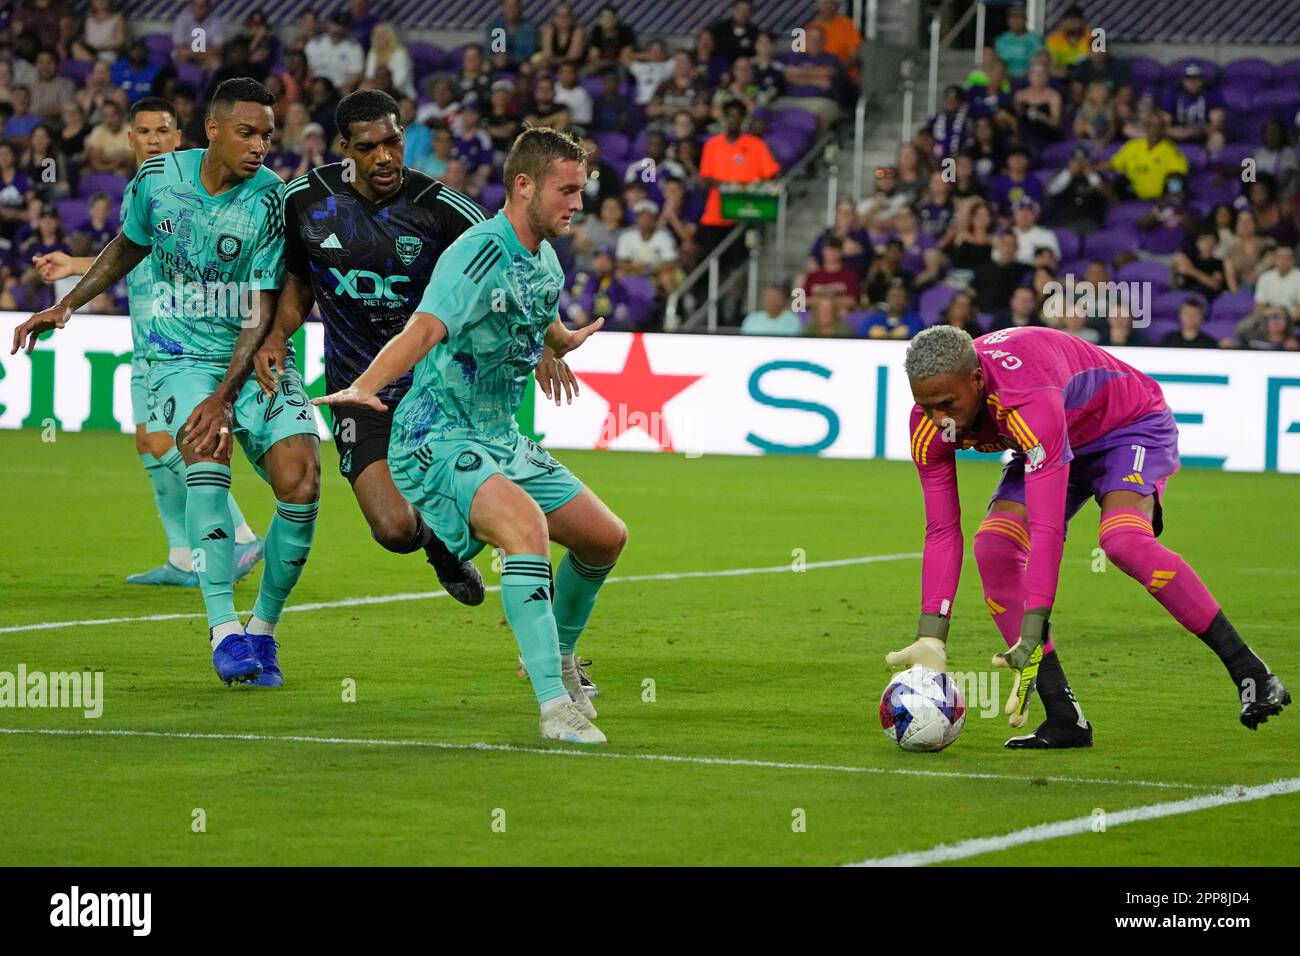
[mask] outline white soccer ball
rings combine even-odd
[[[882,728],[886,736],[904,751],[931,752],[942,750],[956,740],[964,726],[966,706],[961,688],[950,674],[916,666],[895,675],[883,692],[879,709]]]

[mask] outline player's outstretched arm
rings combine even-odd
[[[94,262],[94,257],[73,257],[61,251],[56,251],[32,257],[32,263],[37,273],[43,281],[50,283],[74,275],[83,275]]]
[[[255,354],[253,372],[264,393],[271,397],[276,393],[286,358],[288,341],[304,322],[315,301],[314,293],[309,281],[288,271],[276,308],[271,330]]]
[[[553,352],[556,358],[562,358],[569,352],[581,346],[586,340],[603,326],[603,316],[587,326],[575,331],[568,330],[558,318],[547,327],[544,345]]]
[[[150,253],[151,246],[136,244],[119,232],[87,269],[82,279],[67,296],[50,308],[34,315],[14,329],[11,354],[16,354],[24,345],[29,355],[34,349],[38,337],[46,331],[63,328],[76,310],[92,300],[103,291],[122,278]]]
[[[435,346],[446,337],[447,329],[440,319],[427,312],[415,312],[403,330],[386,344],[369,366],[350,387],[311,401],[316,405],[366,405],[378,411],[388,411],[387,406],[376,396],[383,388],[407,372]]]

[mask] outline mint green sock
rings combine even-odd
[[[561,676],[560,658],[555,616],[552,609],[552,588],[551,569],[548,556],[519,554],[506,557],[503,563],[501,593],[507,620],[514,634],[539,704],[567,695]]]
[[[555,583],[554,610],[559,640],[559,650],[562,656],[572,654],[579,638],[588,621],[600,588],[614,565],[597,567],[585,564],[570,551],[561,562]]]
[[[233,571],[234,527],[228,506],[231,472],[229,467],[209,462],[200,462],[189,465],[186,470],[187,493],[185,507],[185,516],[188,539],[207,612],[209,628],[238,620],[233,598]]]
[[[185,514],[186,490],[184,466],[179,453],[173,447],[161,460],[148,453],[140,456],[151,485],[155,502],[169,548],[188,548]],[[174,454],[174,462],[169,460]]]
[[[257,599],[254,606],[254,615],[272,625],[278,622],[288,597],[299,579],[311,548],[319,503],[296,504],[277,501],[277,510],[266,532],[265,566]]]

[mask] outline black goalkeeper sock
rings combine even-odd
[[[422,516],[417,511],[416,516],[416,530],[408,544],[396,550],[396,553],[406,554],[427,548],[431,541],[437,540],[432,530],[423,520]]]
[[[1236,685],[1241,688],[1246,680],[1253,680],[1257,685],[1262,683],[1268,672],[1266,665],[1245,643],[1221,609],[1206,630],[1197,636],[1212,649],[1224,664]]]
[[[1042,657],[1037,677],[1036,690],[1042,700],[1048,721],[1057,724],[1084,727],[1087,722],[1065,675],[1057,653],[1055,649]]]

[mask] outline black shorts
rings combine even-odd
[[[335,409],[333,434],[340,457],[340,472],[352,485],[371,463],[378,461],[386,461],[393,417],[392,412],[381,412],[365,407],[339,406]]]

